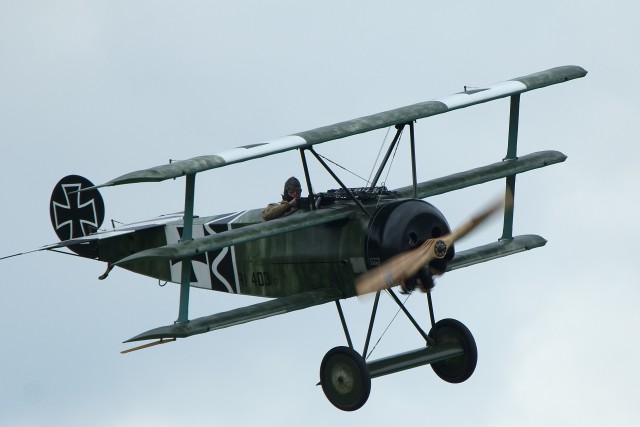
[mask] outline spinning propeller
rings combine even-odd
[[[401,283],[412,277],[424,266],[434,260],[443,258],[446,254],[449,247],[457,240],[466,235],[503,207],[506,203],[509,208],[513,203],[513,195],[509,192],[506,196],[504,202],[501,200],[492,204],[478,213],[465,223],[450,233],[439,238],[429,239],[417,248],[395,256],[386,261],[379,266],[359,276],[356,280],[355,285],[357,295],[362,295],[390,288]]]

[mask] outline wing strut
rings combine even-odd
[[[507,154],[504,161],[511,161],[517,159],[517,149],[518,129],[519,119],[520,93],[510,97],[510,109],[509,128]],[[513,228],[514,206],[516,175],[506,176],[506,189],[505,198],[512,197],[512,202],[505,205],[503,229],[503,233],[500,240],[511,240],[513,237]]]
[[[410,141],[411,161],[412,167],[413,187],[414,193],[413,197],[417,200],[417,177],[416,166],[415,145],[414,122],[409,122],[410,130]]]
[[[310,176],[306,159],[303,148],[299,149],[300,154],[306,181],[307,184],[311,210],[315,210],[316,208],[314,201],[314,196]]]
[[[191,257],[182,258],[181,279],[180,298],[178,319],[176,320],[175,324],[187,323],[189,320],[188,313],[191,276]],[[194,206],[195,174],[188,174],[186,178],[184,221],[184,226],[181,241],[191,241],[193,238],[193,220]]]
[[[390,157],[402,134],[402,132],[406,124],[400,124],[395,126],[396,130],[397,128],[396,134],[389,147],[386,154],[380,165],[376,174],[370,186],[370,190],[373,191]]]
[[[418,198],[417,191],[417,176],[416,167],[414,123],[412,120],[411,122],[398,125],[395,126],[397,130],[394,139],[389,147],[385,156],[369,188],[373,191],[386,165],[391,154],[399,141],[405,126],[409,125],[410,133],[410,148],[411,158],[413,194],[413,198]]]

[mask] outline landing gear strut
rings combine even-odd
[[[320,383],[327,399],[337,408],[346,411],[354,411],[362,407],[369,398],[371,387],[371,379],[431,363],[432,370],[443,380],[450,383],[460,383],[466,381],[474,372],[477,362],[477,347],[471,332],[459,321],[452,319],[443,319],[435,323],[432,302],[428,293],[429,311],[432,327],[427,335],[393,292],[388,290],[389,294],[407,316],[425,340],[427,345],[417,349],[367,362],[354,348],[339,301],[336,303],[349,347],[343,346],[333,348],[324,356],[320,368]],[[379,292],[374,305],[363,354],[367,354],[368,347],[378,303]]]

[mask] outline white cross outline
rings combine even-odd
[[[81,218],[77,218],[81,225],[81,229],[83,236],[86,236],[83,224],[87,224],[93,226],[96,230],[99,226],[97,223],[97,215],[95,206],[95,202],[93,198],[84,204],[80,204],[80,194],[81,184],[78,183],[74,184],[63,184],[62,186],[67,204],[65,205],[53,201],[53,209],[55,224],[55,229],[57,230],[66,225],[70,225],[70,234],[71,238],[74,238],[73,227],[73,218],[62,223],[58,223],[57,211],[56,207],[63,208],[71,211],[71,206],[69,196],[69,189],[73,187],[73,191],[77,191],[77,210],[91,205],[93,213],[93,222]]]

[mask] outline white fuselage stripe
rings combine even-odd
[[[235,246],[231,246],[232,265],[234,274],[235,282],[237,285],[237,293],[241,295],[240,283],[238,274],[238,270],[236,262]],[[244,211],[238,215],[233,220],[228,223],[228,229],[231,230],[231,224],[237,220],[239,218],[245,213],[248,211]]]

